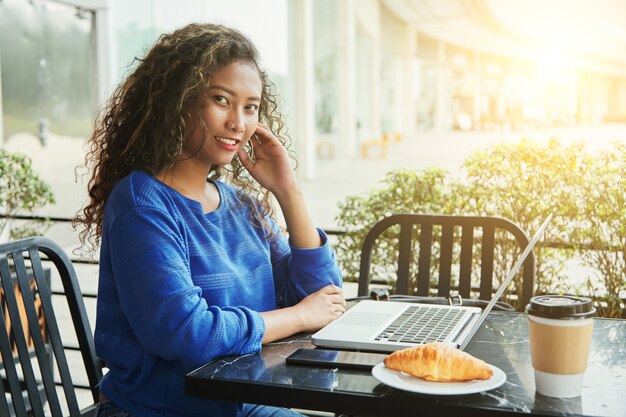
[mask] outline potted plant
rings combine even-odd
[[[0,240],[11,240],[39,234],[47,227],[47,222],[31,221],[19,226],[13,226],[13,217],[17,215],[32,214],[34,210],[47,204],[53,204],[55,201],[53,193],[48,185],[33,171],[31,161],[26,155],[9,152],[0,148]]]

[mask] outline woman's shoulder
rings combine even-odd
[[[117,182],[110,194],[109,199],[110,203],[116,205],[126,205],[132,207],[142,207],[160,205],[159,202],[163,202],[165,198],[168,199],[167,186],[146,172],[137,170],[131,172]]]
[[[112,228],[117,224],[126,225],[127,220],[137,227],[143,227],[148,224],[157,225],[162,231],[169,227],[174,230],[180,226],[183,216],[180,209],[184,203],[178,202],[172,192],[168,190],[169,187],[144,171],[133,171],[117,182],[106,201],[105,212],[105,224],[107,229]]]

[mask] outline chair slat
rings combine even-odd
[[[443,297],[450,295],[452,262],[453,244],[453,239],[454,229],[453,225],[449,223],[445,223],[442,227],[440,249],[440,260],[438,286],[438,296]]]
[[[432,253],[432,242],[433,228],[432,223],[423,223],[420,228],[420,244],[418,264],[417,294],[423,296],[428,296],[430,289],[430,272]]]
[[[483,230],[481,256],[481,274],[479,298],[485,300],[491,300],[493,289],[493,270],[494,254],[495,228],[491,225],[487,225],[483,227]]]
[[[25,338],[25,330],[23,325],[14,285],[13,276],[9,267],[7,258],[2,258],[2,263],[0,271],[3,278],[2,282],[4,294],[4,298],[10,322],[12,340],[16,348],[28,394],[32,414],[37,417],[44,417],[43,404],[39,396],[38,385],[34,370],[30,360],[30,351],[27,340]],[[13,253],[14,269],[19,291],[24,299],[24,288],[21,288],[21,277],[28,276],[21,253]],[[3,362],[12,362],[13,353],[5,354],[4,349],[2,353]],[[16,391],[11,387],[12,398],[15,402],[17,396],[21,396],[21,387]],[[23,304],[28,305],[28,297]],[[19,385],[19,377],[16,380]]]
[[[0,314],[0,325],[3,327],[0,330],[0,353],[2,356],[2,362],[6,375],[10,394],[13,399],[12,405],[17,417],[27,417],[26,405],[21,394],[22,390],[14,360],[12,360],[13,356],[13,350],[10,341],[10,335],[8,331],[8,324],[5,320],[4,314]],[[6,258],[0,260],[1,275],[5,275],[5,264],[8,272],[8,264],[6,264]],[[6,401],[6,394],[5,392],[4,401],[8,409],[8,404]],[[9,290],[13,292],[12,285]],[[8,413],[3,415],[11,415]],[[4,393],[4,388],[1,389]],[[0,383],[0,386],[4,385]]]
[[[410,263],[412,235],[412,224],[402,224],[400,229],[399,242],[398,271],[398,275],[396,287],[399,294],[407,294],[409,289],[409,279]]]
[[[533,257],[529,256],[526,260],[523,265],[523,271],[522,294],[522,306],[527,306],[529,303],[531,298],[534,293],[535,262]]]
[[[7,394],[4,389],[4,384],[0,382],[0,416],[8,416],[10,415],[8,398]],[[6,329],[4,319],[0,313],[0,325]],[[0,334],[0,355],[2,352],[1,346],[2,344],[2,334]],[[3,333],[0,329],[0,333]]]
[[[63,343],[52,303],[52,298],[51,291],[47,282],[38,250],[31,248],[29,252],[40,295],[42,307],[46,321],[46,326],[48,337],[48,341],[52,348],[54,356],[69,410],[71,415],[78,415],[80,411],[75,393],[73,387],[72,379],[64,349]],[[51,373],[46,376],[51,378],[52,388],[55,394],[48,393],[48,386],[46,385],[49,401],[59,405],[59,414],[61,411],[58,396],[54,387],[54,379]],[[37,357],[41,364],[47,362],[48,355],[46,354],[45,349],[41,349]],[[38,337],[42,347],[45,345],[40,333],[39,332]],[[48,364],[50,370],[53,368]]]
[[[359,277],[359,281],[358,296],[364,296],[368,294],[369,288],[370,275],[371,261],[373,249],[373,245],[375,240],[378,235],[371,230],[365,238],[362,249],[361,256]]]
[[[473,254],[474,234],[474,227],[470,225],[462,225],[461,247],[459,277],[459,294],[464,298],[469,298],[471,291],[471,278]]]

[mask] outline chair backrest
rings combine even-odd
[[[374,225],[365,237],[361,251],[358,296],[368,295],[369,290],[372,256],[377,238],[389,228],[399,225],[396,294],[409,294],[411,264],[413,260],[414,236],[419,225],[419,253],[417,263],[416,295],[429,296],[431,288],[431,269],[433,253],[433,243],[437,240],[439,247],[439,274],[437,282],[437,295],[445,297],[450,295],[452,276],[453,255],[455,247],[459,245],[458,237],[455,244],[455,231],[460,231],[460,247],[458,283],[458,293],[464,298],[469,298],[471,290],[472,264],[475,253],[475,247],[480,246],[480,278],[479,299],[490,300],[493,293],[494,255],[497,242],[496,231],[501,230],[512,236],[522,250],[530,240],[518,226],[506,219],[493,217],[412,214],[396,214],[385,218]],[[523,265],[521,305],[527,305],[533,293],[535,262],[532,251]],[[438,240],[433,238],[433,232],[436,226],[440,226],[441,233]],[[482,235],[479,246],[475,236]]]
[[[97,385],[102,377],[102,369],[95,353],[93,337],[75,271],[70,260],[61,247],[46,238],[36,237],[0,244],[0,270],[2,301],[2,313],[0,317],[0,353],[2,357],[2,374],[5,379],[4,384],[0,384],[0,415],[33,416],[75,416],[80,414],[79,407],[61,333],[79,349],[82,355],[82,364],[87,375],[94,402],[98,400],[99,393]],[[62,305],[56,299],[53,304],[53,296],[49,280],[54,278],[59,275],[73,325],[73,333],[67,336],[69,329],[59,329],[58,320],[63,311],[59,311]],[[58,274],[50,273],[52,265]],[[55,368],[58,372],[55,383]],[[78,364],[72,363],[73,370]]]

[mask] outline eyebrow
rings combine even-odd
[[[207,88],[210,89],[214,89],[221,90],[233,96],[237,96],[236,92],[226,87],[219,85],[211,85]],[[257,96],[250,96],[252,97],[248,97],[248,100],[256,101],[260,102],[261,98]]]

